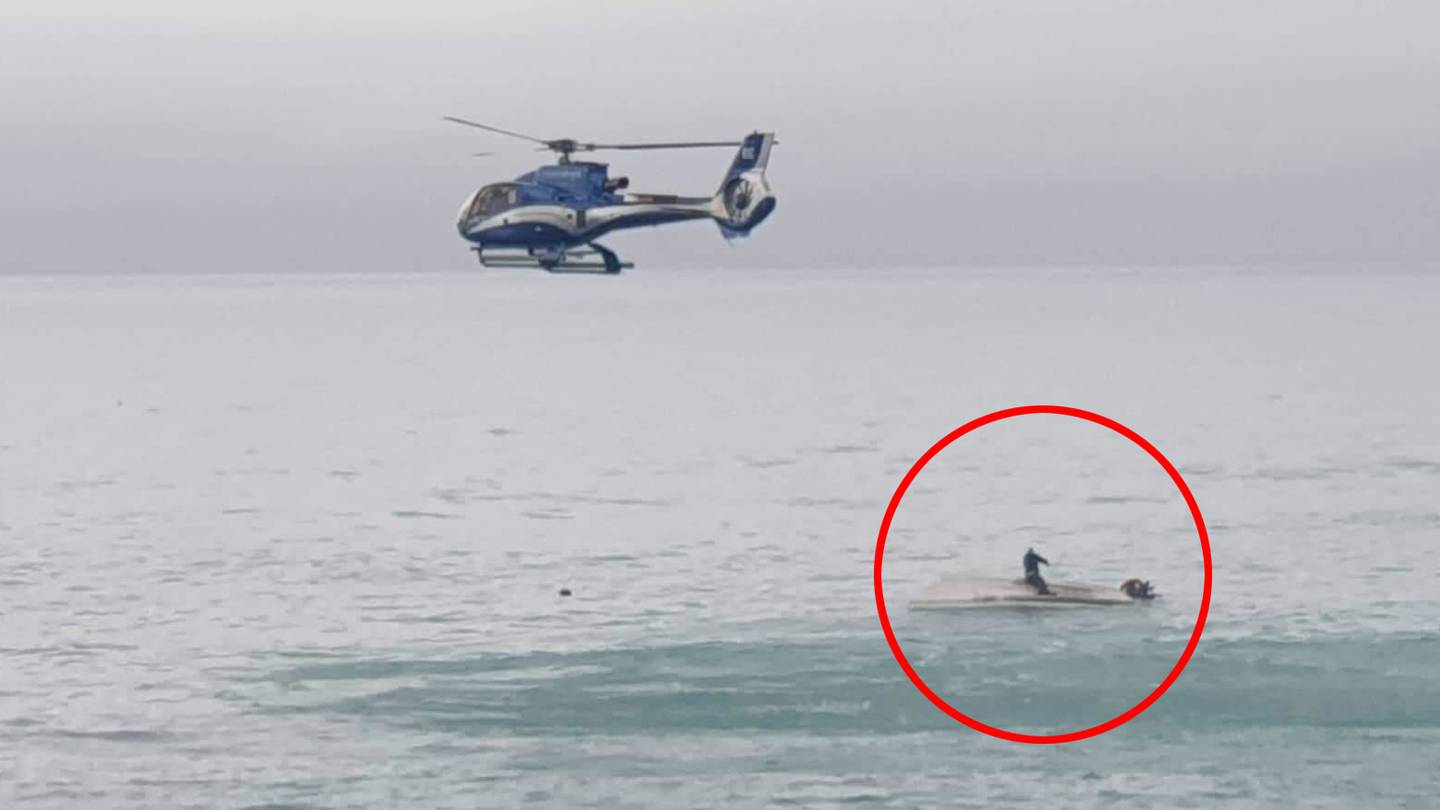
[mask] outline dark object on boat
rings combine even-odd
[[[1148,581],[1143,581],[1137,578],[1132,578],[1127,580],[1120,586],[1120,590],[1132,599],[1143,600],[1151,600],[1157,598],[1158,594],[1154,592],[1152,584]]]
[[[563,597],[567,597],[572,595],[572,591],[568,588],[561,588],[559,591],[559,595]]]
[[[1022,564],[1025,574],[1025,580],[1040,595],[1053,595],[1051,591],[1039,572],[1039,564],[1049,565],[1048,560],[1036,553],[1032,547],[1028,549],[1022,560]]]

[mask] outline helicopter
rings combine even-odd
[[[738,141],[600,144],[565,138],[548,140],[457,117],[445,116],[443,120],[536,143],[559,156],[556,164],[543,166],[509,181],[486,185],[469,196],[460,210],[457,225],[460,235],[470,243],[482,267],[537,267],[550,272],[598,272],[613,274],[634,266],[595,240],[617,230],[699,219],[713,219],[726,240],[744,237],[772,213],[776,204],[765,174],[775,134],[755,131]],[[609,177],[607,164],[573,159],[571,155],[606,150],[639,150],[726,147],[739,147],[715,194],[708,196],[630,193],[628,177]]]

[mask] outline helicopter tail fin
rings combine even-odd
[[[745,137],[721,184],[719,193],[723,193],[726,185],[732,180],[747,172],[758,171],[763,175],[768,163],[771,147],[774,141],[774,133],[763,133],[755,132]]]
[[[765,173],[774,139],[773,133],[754,132],[745,137],[712,202],[712,214],[726,239],[744,237],[773,211],[776,201],[765,177]]]

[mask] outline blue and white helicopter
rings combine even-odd
[[[774,210],[776,201],[764,176],[775,135],[756,131],[740,141],[598,144],[565,139],[546,140],[447,115],[444,120],[537,143],[558,154],[558,165],[543,166],[512,181],[484,186],[469,197],[459,212],[458,229],[484,266],[538,267],[553,272],[616,272],[632,266],[595,240],[616,230],[699,219],[713,219],[726,239],[746,236]],[[716,193],[708,197],[627,193],[628,177],[609,178],[607,163],[570,160],[573,153],[603,150],[669,149],[735,146],[740,147]]]

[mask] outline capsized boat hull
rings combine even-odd
[[[941,581],[931,588],[921,597],[910,604],[911,610],[936,610],[940,611],[1005,608],[1031,608],[1054,609],[1133,605],[1136,601],[1115,588],[1071,583],[1047,583],[1052,595],[1040,595],[1023,579],[1010,580],[994,578],[952,577]]]

